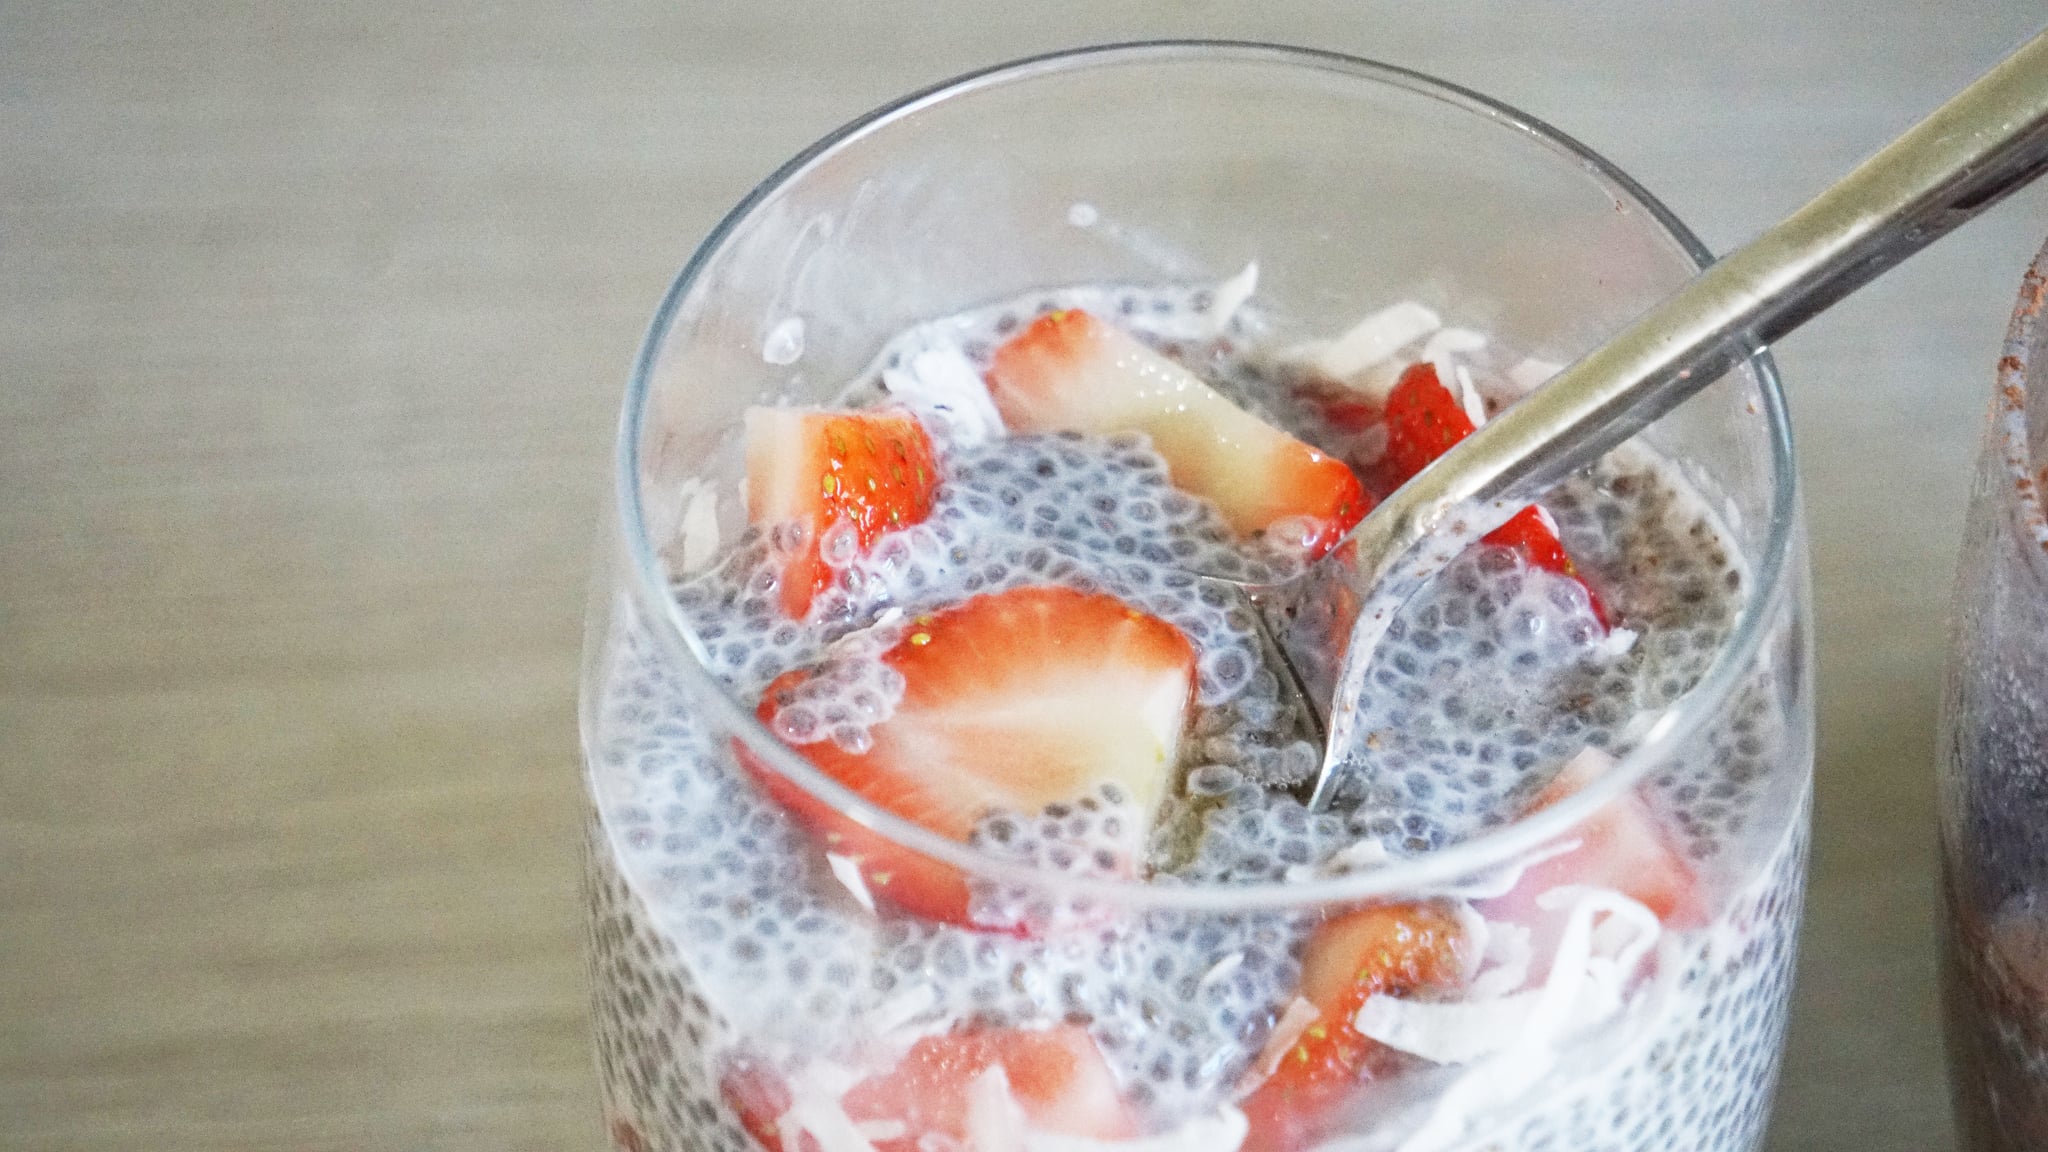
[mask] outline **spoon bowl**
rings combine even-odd
[[[1344,702],[1359,697],[1378,640],[1402,604],[1479,537],[1499,526],[1560,479],[1595,460],[1744,360],[2040,175],[2048,166],[2048,32],[2043,32],[1805,206],[1704,271],[1608,341],[1478,428],[1383,501],[1332,551],[1287,585],[1238,585],[1251,596],[1311,711],[1322,719],[1326,753],[1310,792],[1310,808],[1321,810],[1357,747]],[[1329,645],[1334,629],[1348,630],[1348,643]],[[1343,651],[1338,668],[1316,652]]]

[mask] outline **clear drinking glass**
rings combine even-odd
[[[1940,745],[1941,836],[1946,906],[1943,979],[1953,1098],[1963,1145],[1975,1151],[2048,1147],[2048,694],[2048,527],[2039,493],[2048,407],[2048,328],[2040,317],[2048,284],[2048,247],[2027,271],[2003,351],[1965,531],[1956,591],[1952,646]]]
[[[1357,868],[1221,886],[1058,874],[942,837],[860,797],[780,742],[710,669],[745,639],[675,590],[709,551],[757,543],[740,496],[742,416],[750,404],[830,404],[891,336],[918,321],[1069,284],[1213,284],[1256,259],[1259,306],[1303,333],[1333,333],[1393,300],[1415,299],[1528,355],[1569,362],[1696,272],[1709,254],[1659,203],[1597,155],[1519,112],[1419,74],[1330,54],[1258,45],[1167,43],[1096,48],[1010,64],[907,98],[833,133],[766,180],[705,239],[660,306],[632,377],[619,437],[617,508],[607,526],[590,614],[581,721],[590,793],[589,924],[597,1051],[609,1131],[618,1148],[918,1152],[1132,1148],[1754,1148],[1761,1138],[1778,1060],[1804,873],[1812,730],[1805,556],[1786,413],[1771,363],[1761,355],[1646,431],[1632,446],[1700,494],[1624,562],[1588,565],[1606,589],[1657,579],[1675,611],[1737,589],[1722,617],[1644,638],[1630,667],[1651,668],[1613,768],[1570,797],[1446,847]],[[1424,902],[1468,926],[1532,864],[1615,839],[1618,812],[1654,809],[1697,884],[1658,928],[1591,899],[1536,962],[1558,978],[1502,987],[1460,1056],[1392,1059],[1303,1124],[1277,1131],[1247,1122],[1244,1087],[1320,1035],[1291,990],[1309,934],[1344,917]],[[819,843],[761,788],[763,780],[918,865],[955,868],[977,887],[1075,914],[1044,934],[970,930],[863,903]],[[923,1084],[931,1117],[860,1114],[860,1081],[931,1051],[904,1046],[1002,1028],[1038,1037],[1038,1054],[995,1058],[1014,1097],[979,1072],[965,1093]],[[1113,1141],[1048,1130],[1016,1110],[1036,1058],[1070,1068],[1075,1037],[1104,1056],[1129,1126]],[[1727,548],[1697,574],[1653,551],[1719,532]],[[1558,499],[1567,542],[1600,531],[1599,507]],[[1305,836],[1343,821],[1299,813],[1279,822]],[[1595,504],[1631,491],[1611,476],[1585,480]],[[1489,928],[1488,971],[1518,930]]]

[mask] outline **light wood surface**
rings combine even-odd
[[[872,104],[968,67],[1061,45],[1141,36],[1206,35],[1298,41],[1409,65],[1491,92],[1566,128],[1641,178],[1722,250],[1776,219],[1986,67],[2048,17],[2036,0],[1833,3],[1335,3],[721,4],[0,3],[0,1146],[9,1149],[586,1149],[598,1146],[576,907],[578,800],[572,708],[586,570],[624,369],[655,298],[713,220],[790,152]],[[1931,748],[1949,580],[1979,416],[2018,273],[2048,227],[2048,194],[2013,200],[1786,343],[1816,557],[1822,711],[1819,840],[1796,1012],[1773,1147],[1919,1151],[1949,1146],[1934,993]]]

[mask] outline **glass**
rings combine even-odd
[[[2048,255],[2046,247],[2026,274],[2000,362],[1965,531],[1956,591],[1951,657],[1940,742],[1940,824],[1946,905],[1943,980],[1953,1099],[1963,1146],[1976,1151],[2048,1147],[2048,902],[2048,708],[2048,526],[2039,497],[2048,357],[2048,327],[2041,323]]]
[[[590,614],[581,720],[592,803],[588,890],[597,1051],[610,1134],[620,1149],[949,1152],[963,1143],[953,1120],[854,1122],[847,1085],[897,1060],[916,1036],[1008,1025],[1065,1042],[1085,1027],[1142,1136],[1160,1148],[1754,1148],[1762,1136],[1781,1040],[1804,872],[1812,741],[1805,554],[1784,403],[1767,355],[1714,384],[1635,442],[1704,497],[1688,521],[1726,541],[1715,577],[1745,592],[1713,626],[1649,637],[1631,668],[1654,668],[1617,765],[1569,798],[1446,847],[1359,870],[1219,886],[1056,874],[941,836],[862,798],[777,740],[710,670],[734,637],[672,591],[670,571],[751,539],[739,493],[742,413],[752,404],[828,404],[894,334],[917,322],[1068,284],[1212,284],[1256,259],[1259,307],[1305,333],[1332,333],[1393,300],[1419,299],[1521,353],[1567,362],[1704,266],[1709,254],[1662,206],[1595,154],[1517,111],[1414,73],[1330,54],[1257,45],[1173,43],[1099,48],[1019,62],[913,96],[835,132],[765,181],[708,236],[661,304],[633,376],[620,433],[617,513],[608,524]],[[1397,1060],[1300,1129],[1246,1128],[1235,1089],[1305,1034],[1291,986],[1310,933],[1364,908],[1451,907],[1465,926],[1525,869],[1615,835],[1617,811],[1673,812],[1697,896],[1668,929],[1631,936],[1623,913],[1589,908],[1589,985],[1605,978],[1615,1000],[1592,1028],[1536,1018],[1589,1004],[1590,991],[1527,992],[1463,1058]],[[1044,934],[963,930],[852,902],[847,878],[761,789],[760,781],[919,866],[958,869],[977,887],[1076,915]],[[1075,1152],[1104,1145],[974,1108],[966,1144]],[[1656,575],[1677,603],[1720,595],[1677,570]],[[1569,539],[1597,517],[1555,496]]]

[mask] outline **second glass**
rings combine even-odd
[[[1951,658],[1939,745],[1940,825],[1946,911],[1942,967],[1952,1091],[1962,1146],[1972,1152],[2011,1152],[2048,1146],[2048,713],[2043,703],[2048,681],[2048,519],[2040,499],[2048,374],[2048,327],[2040,317],[2048,291],[2048,247],[2027,271],[1998,368],[1966,529],[1956,588]]]
[[[616,508],[593,597],[582,718],[591,797],[590,926],[598,1056],[610,1132],[618,1148],[788,1152],[1100,1152],[1104,1149],[1748,1149],[1760,1143],[1780,1048],[1804,869],[1812,738],[1804,551],[1785,408],[1767,357],[1731,374],[1549,497],[1521,536],[1472,551],[1390,629],[1372,699],[1338,702],[1383,717],[1329,813],[1294,800],[1299,773],[1320,754],[1237,593],[1187,576],[1161,517],[1251,561],[1303,521],[1275,515],[1246,531],[1246,493],[1203,485],[1170,426],[1030,429],[1029,374],[1086,338],[1124,349],[1059,403],[1082,407],[1122,386],[1112,363],[1208,376],[1273,437],[1382,491],[1418,444],[1409,398],[1443,395],[1426,427],[1475,421],[1696,273],[1708,254],[1658,203],[1595,154],[1512,109],[1411,73],[1328,54],[1250,45],[1158,44],[1095,49],[1010,65],[907,99],[836,132],[767,180],[706,239],[661,306],[626,399]],[[835,524],[809,538],[762,514],[774,455],[773,432],[888,399],[912,410],[899,424],[818,424],[827,500],[854,476],[909,492],[870,533]],[[969,775],[987,798],[1035,794],[1054,761],[1104,756],[1137,714],[1159,761],[1029,809],[931,801]],[[1058,663],[1040,698],[960,702],[960,683],[1028,661]],[[1309,450],[1262,423],[1347,432],[1346,446]],[[959,665],[940,655],[971,627],[999,635]],[[1178,688],[1121,697],[1137,662]],[[815,557],[824,583],[792,600],[793,563]],[[1250,469],[1254,497],[1284,495],[1281,473]],[[846,429],[887,430],[880,447],[834,439]],[[1000,414],[968,404],[986,378]]]

